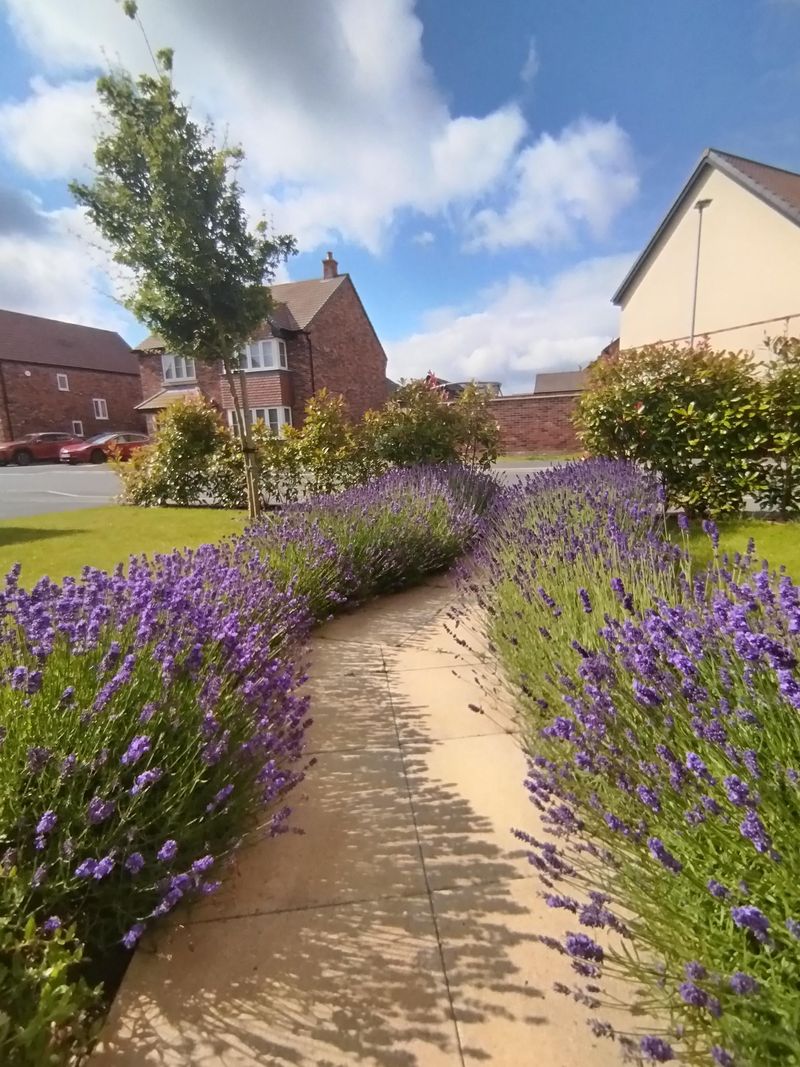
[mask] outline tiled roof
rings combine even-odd
[[[330,297],[349,275],[341,274],[329,279],[312,279],[272,285],[270,291],[276,306],[270,320],[279,328],[291,330],[306,329]],[[158,335],[150,335],[135,350],[142,352],[164,351],[164,343]]]
[[[197,387],[177,387],[162,389],[136,406],[135,410],[146,412],[162,410],[175,401],[182,400],[191,400],[198,399],[201,395]]]
[[[106,371],[114,373],[138,374],[138,361],[127,344],[116,332],[0,309],[0,361],[44,364],[58,367]]]
[[[703,154],[693,172],[645,248],[633,265],[612,298],[612,303],[620,304],[625,294],[655,249],[662,235],[678,212],[699,178],[710,167],[714,167],[745,188],[795,223],[800,225],[800,174],[771,166],[709,147]]]
[[[536,373],[534,389],[534,394],[580,392],[585,390],[587,385],[585,371],[580,370],[576,371]]]

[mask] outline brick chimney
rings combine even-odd
[[[322,261],[323,271],[323,279],[327,280],[338,276],[338,263],[333,257],[332,252],[328,250],[326,258]]]

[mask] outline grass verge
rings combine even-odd
[[[18,562],[22,564],[21,583],[27,587],[45,575],[55,580],[79,575],[85,565],[109,570],[134,554],[165,552],[217,541],[230,534],[241,532],[247,520],[246,512],[201,508],[139,508],[111,505],[98,508],[18,518],[0,521],[0,574],[6,573]]]
[[[766,559],[774,570],[784,565],[788,574],[796,580],[800,580],[800,523],[795,522],[781,523],[758,519],[740,519],[717,522],[720,537],[719,550],[731,554],[735,552],[745,553],[748,541],[751,537],[755,542],[754,560]],[[698,522],[691,525],[688,546],[694,560],[701,565],[709,564],[712,559],[712,545]],[[674,541],[681,543],[676,523],[670,523],[670,535]]]

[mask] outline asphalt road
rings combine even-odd
[[[69,511],[100,506],[112,502],[120,491],[119,478],[107,465],[78,465],[72,466],[47,463],[24,468],[13,465],[0,468],[0,518],[14,518],[58,511]]]
[[[0,519],[21,517],[51,512],[60,512],[95,507],[111,503],[121,490],[118,476],[106,465],[81,465],[71,466],[48,463],[23,468],[12,465],[0,468]],[[494,468],[501,480],[509,484],[523,480],[534,471],[548,469],[549,463],[537,461],[508,461]]]

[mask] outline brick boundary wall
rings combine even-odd
[[[492,398],[492,411],[500,429],[500,453],[574,451],[581,448],[573,422],[579,393],[564,393],[560,394],[523,394]]]

